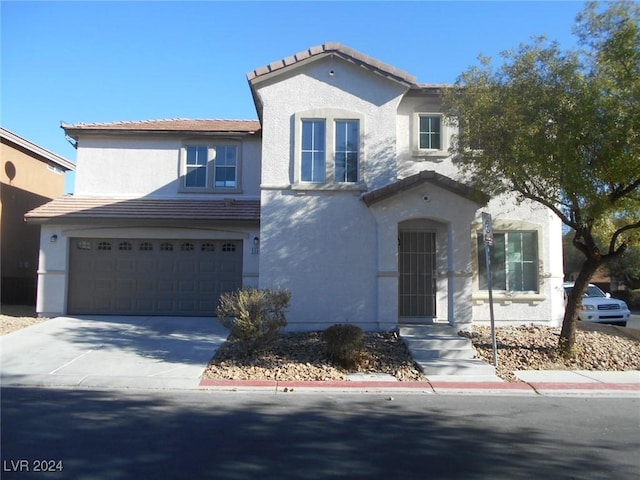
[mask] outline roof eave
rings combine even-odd
[[[361,197],[365,204],[369,207],[374,204],[392,197],[400,193],[428,182],[462,197],[466,198],[480,206],[486,205],[490,201],[490,196],[478,190],[456,181],[450,178],[431,170],[426,170],[397,181],[389,185],[370,192],[364,193]]]
[[[232,131],[187,130],[173,129],[156,129],[152,130],[138,129],[119,129],[97,128],[76,128],[72,127],[68,128],[63,127],[66,135],[76,140],[83,135],[125,136],[156,135],[205,136],[225,136],[242,137],[251,136],[261,133],[261,128],[254,131]]]
[[[258,68],[248,73],[247,78],[252,87],[257,84],[280,75],[286,71],[303,66],[329,56],[336,56],[386,78],[397,82],[406,87],[414,87],[416,83],[416,77],[385,63],[363,54],[355,50],[335,42],[329,42],[322,45],[316,46],[283,59]]]

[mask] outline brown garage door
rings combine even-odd
[[[221,293],[234,290],[242,286],[242,240],[169,240],[147,239],[102,239],[74,238],[70,241],[68,299],[68,312],[72,314],[183,315],[213,315]]]

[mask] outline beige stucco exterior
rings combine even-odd
[[[24,213],[64,194],[65,182],[64,172],[75,168],[71,162],[5,129],[1,129],[0,155],[2,166],[0,171],[1,193],[0,209],[1,225],[1,236],[2,301],[9,303],[21,303],[34,304],[39,245],[39,226],[25,224]]]

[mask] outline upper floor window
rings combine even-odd
[[[217,144],[187,144],[182,148],[181,159],[181,173],[182,177],[181,188],[182,192],[222,192],[227,193],[231,191],[239,193],[240,185],[240,145],[231,141]]]
[[[502,233],[494,233],[491,251],[491,268],[493,289],[510,292],[538,292],[538,263],[537,232],[515,231]],[[478,234],[477,240],[478,244],[479,287],[482,291],[488,289],[484,248],[484,240],[482,234]]]
[[[448,130],[442,114],[438,113],[431,113],[427,111],[414,112],[412,119],[412,148],[413,156],[418,157],[443,157],[448,155]]]
[[[359,134],[359,122],[356,120],[337,120],[335,123],[335,182],[350,182],[354,183],[358,181]]]
[[[326,167],[325,163],[326,125],[325,120],[321,119],[304,119],[302,123],[301,162],[301,181],[307,182],[322,183],[325,181]]]
[[[214,170],[215,168],[214,179],[214,188],[237,188],[237,174],[238,150],[236,146],[227,146],[216,146],[215,151]]]
[[[442,149],[441,137],[442,133],[441,126],[441,117],[433,115],[419,115],[419,149],[440,150]]]
[[[296,139],[294,175],[294,183],[298,185],[304,182],[305,186],[300,188],[321,188],[325,189],[340,188],[351,188],[350,184],[358,185],[362,177],[362,135],[363,115],[352,112],[335,109],[319,109],[313,111],[296,114],[294,133]]]
[[[208,149],[206,146],[197,146],[189,145],[185,147],[186,153],[186,173],[184,182],[184,186],[188,188],[193,187],[207,187]]]

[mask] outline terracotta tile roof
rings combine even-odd
[[[240,133],[251,134],[260,131],[261,127],[258,120],[232,120],[210,119],[181,119],[167,119],[136,121],[128,121],[105,123],[88,123],[68,124],[62,123],[61,127],[68,135],[73,136],[83,132],[185,132]]]
[[[314,57],[323,56],[329,54],[335,54],[347,60],[387,77],[408,85],[415,85],[416,81],[416,77],[402,70],[336,42],[328,42],[322,45],[312,47],[308,49],[256,69],[247,74],[247,79],[252,83],[265,75],[271,74]]]
[[[172,198],[164,199],[136,198],[132,199],[99,197],[85,197],[69,195],[56,199],[26,213],[24,218],[30,223],[41,223],[53,220],[58,221],[73,221],[94,219],[171,220],[234,220],[259,221],[260,215],[260,200],[220,199],[211,200],[205,199],[180,199]]]
[[[425,170],[373,191],[363,194],[361,198],[365,203],[368,206],[391,197],[399,193],[420,185],[427,182],[466,198],[480,205],[484,205],[489,201],[490,197],[486,194],[434,171]]]

